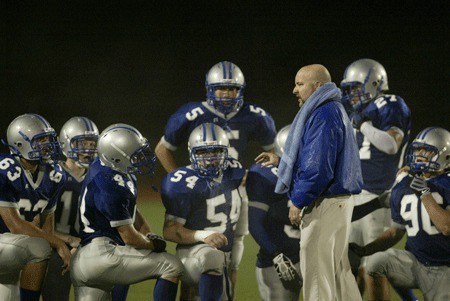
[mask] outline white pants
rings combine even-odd
[[[71,266],[71,277],[75,290],[75,294],[76,300],[90,301],[111,300],[111,290],[115,284],[125,285],[132,284],[149,279],[154,279],[164,276],[167,278],[179,278],[183,271],[183,266],[179,259],[174,255],[165,252],[161,253],[156,253],[146,249],[138,249],[128,246],[119,246],[111,244],[109,238],[103,237],[99,237],[92,240],[92,242],[83,247],[79,247],[72,259]]]
[[[373,277],[387,277],[390,283],[396,287],[409,288],[417,288],[421,290],[426,301],[439,301],[450,300],[450,267],[446,266],[425,266],[417,260],[415,256],[410,252],[405,250],[400,250],[391,248],[384,252],[379,252],[372,255],[369,259],[367,265],[367,272]]]
[[[284,287],[280,280],[274,267],[270,266],[265,268],[256,268],[256,277],[259,291],[262,301],[276,301],[280,300],[289,301],[298,301],[300,293],[301,287],[301,282],[295,290],[289,290]],[[300,267],[298,262],[295,266],[298,271]]]
[[[300,262],[301,272],[303,276],[303,300],[311,301],[315,300],[320,301],[331,301],[340,300],[347,301],[362,300],[361,296],[354,277],[351,271],[348,255],[348,248],[351,219],[354,201],[352,196],[340,196],[342,197],[328,198],[324,199],[320,204],[315,206],[316,202],[302,211],[300,251]]]

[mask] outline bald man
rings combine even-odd
[[[303,288],[304,300],[362,300],[352,273],[347,255],[351,218],[353,207],[353,195],[361,192],[362,178],[357,145],[351,123],[341,102],[341,92],[332,81],[328,71],[323,65],[315,64],[302,67],[296,74],[293,93],[298,99],[300,109],[291,126],[283,155],[278,167],[278,180],[275,192],[288,194],[293,204],[289,211],[289,218],[292,224],[300,226],[301,231],[300,254],[300,264],[303,277]]]

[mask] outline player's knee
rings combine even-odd
[[[30,262],[36,263],[42,261],[47,260],[51,257],[52,249],[49,244],[48,241],[42,238],[35,237],[31,237],[29,241],[29,249]]]
[[[389,259],[389,255],[385,252],[378,252],[368,257],[366,267],[367,272],[370,276],[375,277],[385,277],[387,274],[387,266]]]
[[[184,268],[183,264],[178,257],[175,256],[171,254],[165,254],[169,256],[166,258],[166,262],[164,270],[162,274],[162,277],[167,279],[168,278],[178,278],[178,279],[182,276],[184,272]]]
[[[205,254],[204,255],[202,259],[201,257],[202,267],[202,273],[212,272],[218,274],[222,274],[223,272],[224,265],[225,261],[225,256],[223,252],[219,250],[213,249],[210,250],[210,251]]]

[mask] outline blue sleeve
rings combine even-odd
[[[199,116],[204,114],[203,107],[202,109],[201,103],[189,103],[179,108],[175,113],[170,116],[166,125],[164,135],[164,139],[172,145],[176,147],[187,141],[190,133],[189,123]],[[190,121],[187,116],[191,119]]]
[[[271,115],[265,110],[255,105],[256,108],[262,110],[264,113],[258,116],[258,130],[256,134],[255,140],[257,140],[263,146],[268,146],[273,145],[277,132],[276,130],[275,123]]]
[[[272,242],[270,237],[265,228],[265,222],[272,199],[273,201],[277,196],[274,191],[274,184],[277,182],[271,182],[269,177],[271,176],[272,168],[261,168],[261,165],[257,164],[253,164],[249,169],[247,177],[246,188],[249,201],[249,231],[259,246],[265,250],[268,254],[272,254],[277,250],[277,246]],[[262,206],[267,206],[266,210],[258,208],[257,202]]]
[[[166,210],[166,214],[185,219],[187,218],[191,209],[191,202],[189,201],[190,197],[194,196],[195,192],[193,189],[190,194],[184,193],[183,194],[184,188],[177,184],[184,182],[184,178],[178,182],[173,182],[169,179],[173,176],[173,172],[164,177],[161,188],[161,196],[163,204]]]
[[[343,143],[342,120],[335,114],[331,114],[332,111],[319,107],[308,120],[306,126],[302,142],[303,146],[296,163],[297,168],[296,172],[293,176],[293,181],[289,195],[293,204],[297,207],[302,207],[310,205],[316,199],[325,192],[331,182],[334,178],[334,171],[336,166],[337,154]]]
[[[251,234],[259,246],[265,250],[269,254],[273,254],[277,249],[276,245],[272,242],[264,226],[264,222],[267,215],[267,211],[251,206],[249,206],[249,230]]]
[[[118,221],[130,220],[133,218],[130,214],[130,210],[132,212],[135,210],[130,206],[134,206],[134,202],[132,203],[125,197],[122,194],[100,193],[95,197],[97,197],[96,202],[96,206],[101,213],[105,216],[107,220],[111,222]]]
[[[404,225],[405,223],[404,219],[401,216],[401,211],[400,213],[401,205],[401,201],[403,196],[402,192],[401,194],[402,189],[399,189],[404,185],[404,181],[408,181],[409,177],[410,176],[406,176],[405,178],[396,185],[394,187],[391,192],[390,200],[391,214],[392,219],[395,223]]]

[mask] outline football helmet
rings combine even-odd
[[[107,166],[122,173],[129,174],[134,174],[138,173],[142,175],[153,173],[156,166],[156,157],[154,153],[151,149],[147,139],[135,128],[126,124],[113,124],[105,129],[99,136],[97,147],[98,147],[98,155],[102,163]]]
[[[204,123],[197,127],[191,132],[188,143],[188,149],[190,153],[190,160],[194,169],[196,170],[200,177],[209,178],[215,178],[221,175],[224,170],[226,169],[228,160],[228,154],[229,140],[225,131],[219,126],[212,123]]]
[[[414,173],[419,174],[431,171],[441,171],[450,168],[450,132],[444,128],[436,127],[428,127],[420,132],[408,148],[406,159],[407,164]]]
[[[230,113],[239,111],[243,104],[243,97],[245,85],[245,79],[241,69],[232,62],[223,61],[216,64],[210,69],[206,75],[206,79],[205,83],[207,94],[206,92],[207,103],[212,106],[218,111],[226,115]],[[221,87],[228,88],[237,88],[237,95],[234,97],[222,97],[215,94],[216,89]]]
[[[341,88],[343,92],[343,96],[342,101],[345,106],[351,106],[356,110],[361,109],[364,105],[368,103],[373,99],[377,97],[380,93],[389,90],[387,74],[384,67],[378,62],[372,59],[364,58],[366,59],[360,59],[350,64],[346,69],[343,76],[343,80],[341,82]],[[355,99],[359,100],[355,103]]]
[[[286,143],[289,132],[291,125],[292,124],[289,124],[279,130],[275,138],[275,146],[274,150],[276,155],[279,157],[280,157],[283,155],[285,144]]]
[[[97,142],[99,134],[97,126],[89,119],[85,117],[71,117],[63,126],[60,131],[59,140],[61,144],[63,154],[68,158],[72,159],[79,165],[84,168],[88,168],[90,164],[94,160],[97,154]]]
[[[56,161],[61,154],[61,147],[57,140],[57,135],[54,129],[50,125],[46,119],[37,114],[25,114],[15,118],[9,125],[7,131],[7,144],[9,147],[12,154],[33,161],[39,161],[44,162],[50,160]]]

